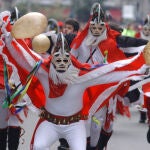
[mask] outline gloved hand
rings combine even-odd
[[[150,125],[149,128],[147,132],[147,140],[149,144],[150,142]]]

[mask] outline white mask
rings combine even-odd
[[[93,36],[98,36],[102,35],[102,34],[106,29],[105,23],[98,23],[90,22],[90,24],[89,28]]]
[[[150,26],[146,25],[145,25],[142,30],[142,33],[146,36],[150,36]]]
[[[52,63],[57,72],[62,73],[66,72],[70,65],[71,65],[71,61],[69,51],[69,47],[67,43],[67,41],[65,41],[65,39],[62,33],[59,33],[58,35],[56,44],[53,52],[52,53]]]
[[[65,52],[64,54],[59,53],[61,52],[57,52],[53,54],[52,63],[57,72],[62,73],[64,73],[66,70],[67,72],[67,70],[71,64],[71,61],[69,53]]]

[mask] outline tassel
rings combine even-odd
[[[9,111],[12,112],[10,113],[14,115],[16,111],[16,109],[13,104],[10,104],[9,107]]]
[[[125,115],[129,118],[131,118],[131,114],[128,106],[124,106],[124,109],[123,107]]]
[[[110,127],[111,120],[112,122],[114,119],[113,113],[108,114],[107,112],[107,114],[105,124],[104,126],[106,130]]]
[[[29,109],[26,105],[26,107],[24,107],[24,115],[27,119]]]
[[[23,123],[23,121],[19,115],[19,114],[16,113],[16,107],[15,109],[14,105],[11,104],[9,107],[10,115],[9,113],[6,119],[8,122],[9,117],[12,115],[16,116],[18,120],[22,123]]]
[[[106,64],[107,63],[108,55],[108,50],[105,50],[104,53],[104,58],[103,63]]]
[[[23,120],[21,119],[20,115],[16,114],[17,119],[23,124]]]
[[[94,115],[92,118],[93,123],[94,122],[99,126],[100,126],[100,122]]]

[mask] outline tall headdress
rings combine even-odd
[[[145,26],[150,26],[150,15],[147,15],[145,20],[144,23]]]
[[[60,73],[66,72],[70,65],[71,65],[71,61],[69,52],[70,50],[66,40],[65,39],[62,33],[59,33],[58,35],[56,44],[54,50],[52,52],[52,63],[56,71]]]
[[[92,6],[90,13],[92,17],[91,20],[93,23],[100,23],[104,22],[105,16],[104,12],[101,7],[102,6],[98,3],[94,3]]]
[[[53,51],[51,52],[53,53],[60,52],[62,54],[67,53],[65,52],[69,53],[70,49],[68,44],[61,31],[58,35],[56,45]]]

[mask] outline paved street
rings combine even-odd
[[[139,119],[139,113],[133,106],[131,109],[132,114],[130,119],[126,117],[118,116],[117,115],[117,119],[115,122],[114,128],[114,132],[110,141],[108,145],[108,150],[150,150],[150,144],[147,143],[146,137],[146,133],[148,129],[148,128],[147,124],[144,124],[138,123]]]
[[[147,124],[142,124],[138,123],[139,118],[139,114],[135,107],[131,107],[131,117],[130,119],[126,117],[118,116],[117,117],[115,120],[114,128],[114,132],[110,141],[108,145],[107,150],[150,150],[150,144],[147,143],[146,138],[146,133],[148,128]],[[33,130],[37,120],[37,116],[36,118],[35,115],[31,114],[29,114],[29,118],[24,122],[23,127],[25,130],[26,131],[23,137],[21,138],[20,143],[19,150],[29,150],[29,145]],[[58,141],[52,147],[50,150],[57,150]],[[20,144],[23,142],[24,139],[24,144]]]

